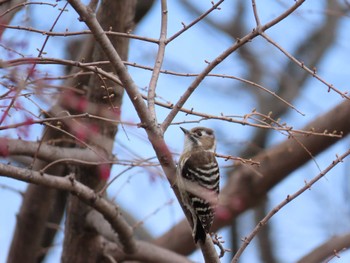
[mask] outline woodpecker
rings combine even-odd
[[[215,157],[216,145],[215,135],[213,130],[205,127],[196,127],[189,130],[180,127],[185,134],[184,149],[179,159],[177,170],[177,186],[179,190],[183,206],[190,212],[192,219],[192,233],[195,244],[200,240],[205,244],[206,235],[210,230],[214,217],[216,205],[218,201],[219,189],[219,181],[220,177],[218,164]],[[209,193],[209,195],[201,194],[199,195],[194,193]],[[192,186],[197,191],[189,189]]]

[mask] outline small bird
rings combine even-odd
[[[209,233],[214,217],[216,205],[218,201],[219,189],[219,181],[220,177],[218,164],[215,157],[216,145],[215,135],[213,130],[205,127],[196,127],[189,130],[180,127],[185,134],[184,149],[179,159],[177,170],[177,186],[179,190],[182,204],[190,213],[192,217],[192,233],[195,243],[200,240],[205,243],[207,233]],[[191,186],[196,189],[191,190]]]

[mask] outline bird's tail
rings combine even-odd
[[[195,243],[197,243],[199,239],[204,245],[206,238],[206,233],[200,221],[197,218],[197,222],[195,232],[194,239]]]

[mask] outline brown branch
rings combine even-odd
[[[24,5],[26,1],[24,0],[10,0],[12,1],[1,2],[0,8],[1,16],[0,14],[1,21],[4,25],[5,26],[10,23],[12,19],[20,9],[17,7]],[[0,27],[0,38],[5,30],[3,26],[1,24]]]
[[[85,217],[92,209],[75,197],[70,195],[67,202],[67,218],[65,222],[65,231],[62,256],[62,262],[96,262],[99,254],[98,246],[99,234],[88,232],[81,223],[85,221]],[[94,74],[86,80],[85,87],[82,87],[85,91],[84,95],[77,95],[75,100],[83,99],[90,106],[95,106],[95,114],[100,116],[120,120],[121,103],[124,91],[120,81],[113,81],[99,74]],[[124,0],[118,1],[109,0],[100,2],[96,15],[95,10],[97,1],[91,1],[87,8],[98,24],[103,31],[110,30],[126,33],[133,29],[134,25],[133,21],[135,9],[136,0]],[[75,120],[75,126],[68,126],[73,130],[78,125],[83,124],[77,128],[90,130],[92,126],[99,131],[95,134],[88,132],[90,135],[85,138],[86,142],[100,148],[102,152],[105,152],[106,156],[110,156],[113,149],[113,142],[119,126],[97,119],[86,120],[85,126],[83,120],[80,124]],[[75,168],[76,179],[98,193],[103,188],[110,174],[111,164],[105,164],[97,167],[86,166]],[[112,35],[108,37],[105,35],[114,50],[126,61],[128,54],[129,39]],[[95,61],[108,60],[102,47],[92,39],[88,41],[94,44],[88,61]],[[90,113],[92,109],[73,108],[74,103],[67,102],[68,98],[63,94],[60,98],[60,105],[67,110],[80,113],[86,111]],[[111,64],[106,64],[100,66],[103,71],[114,75],[115,71]],[[127,253],[133,252],[134,247],[125,247]],[[88,172],[89,176],[85,176]]]
[[[100,74],[107,77],[108,79],[112,80],[116,83],[121,85],[120,81],[117,77],[110,73],[108,73],[101,69],[102,68],[95,67],[96,63],[102,64],[106,64],[106,62],[99,63],[99,62],[88,63],[84,63],[77,61],[68,60],[53,58],[47,58],[41,57],[43,58],[23,58],[6,61],[0,61],[0,68],[6,68],[11,66],[15,66],[25,64],[60,64],[62,65],[78,67],[85,70],[88,70],[95,73]]]
[[[19,127],[26,126],[34,124],[39,124],[48,125],[48,123],[53,122],[61,121],[64,122],[65,120],[74,119],[93,119],[107,122],[110,124],[117,124],[121,123],[124,125],[137,126],[137,124],[129,122],[122,122],[119,120],[98,116],[88,113],[81,113],[83,114],[68,115],[56,117],[52,117],[43,119],[26,121],[8,125],[4,125],[0,127],[0,130],[4,130],[17,128]]]
[[[337,29],[343,16],[334,15],[333,11],[341,13],[343,8],[339,2],[330,0],[327,4],[326,10],[333,10],[330,12],[325,12],[324,19],[322,23],[309,34],[306,37],[295,49],[293,56],[299,60],[304,62],[304,64],[316,67],[319,62],[323,60],[325,54],[333,44],[337,42]],[[280,70],[280,76],[275,86],[278,87],[277,94],[289,101],[293,101],[298,96],[306,81],[310,79],[310,74],[296,66],[290,59],[283,69]],[[257,238],[261,253],[261,258],[267,262],[278,262],[274,257],[274,241],[270,236],[270,226],[268,223],[258,234]],[[264,96],[262,93],[259,97],[260,106],[258,110],[264,113],[268,112],[272,112],[272,116],[276,119],[286,113],[288,109],[281,101],[269,96]],[[250,142],[258,146],[262,149],[265,148],[260,139],[266,138],[271,131],[267,130],[257,130],[254,137]],[[265,197],[264,201],[254,208],[255,212],[255,220],[256,224],[267,214]],[[256,72],[256,70],[252,69],[248,72]],[[239,250],[237,246],[233,251]],[[254,55],[253,59],[259,57]],[[254,80],[256,83],[261,81]]]
[[[90,35],[93,33],[89,30],[85,30],[72,32],[67,31],[63,32],[52,32],[29,27],[16,26],[8,25],[0,23],[0,28],[19,30],[31,32],[49,36],[60,37],[76,36],[81,35]],[[111,36],[118,36],[126,38],[134,39],[147,42],[158,44],[158,40],[156,39],[140,36],[134,35],[129,33],[115,32],[111,31],[105,31],[106,35]]]
[[[148,94],[147,98],[149,113],[151,118],[156,122],[157,122],[155,107],[156,87],[164,59],[166,44],[168,21],[167,22],[168,17],[167,2],[163,0],[161,2],[161,27],[160,32],[159,45],[157,55],[155,60],[155,64],[153,68],[152,75],[149,85],[148,90]]]
[[[98,150],[92,151],[88,149],[74,148],[50,145],[46,143],[41,143],[21,140],[2,138],[0,138],[1,149],[6,152],[0,153],[1,154],[6,154],[7,156],[16,155],[35,156],[40,159],[50,162],[55,161],[62,159],[71,159],[74,163],[74,160],[78,160],[84,162],[92,163],[105,161],[105,157],[98,155]],[[113,160],[110,161],[113,162]]]
[[[15,1],[7,1],[12,3],[14,2],[14,5],[8,8],[7,10],[0,14],[0,18],[1,18],[9,13],[13,12],[14,14],[11,15],[13,16],[16,12],[20,11],[18,10],[15,12],[14,13],[13,11],[22,7],[28,6],[31,5],[46,5],[54,7],[58,6],[57,5],[57,4],[41,2],[31,2]],[[3,3],[0,3],[1,7],[0,11],[2,11],[7,7],[5,4],[3,8]],[[22,2],[24,3],[21,3]]]
[[[106,240],[104,242],[102,254],[106,256],[110,255],[118,262],[126,260],[139,260],[143,262],[191,262],[183,256],[181,256],[175,253],[153,245],[147,242],[143,241],[135,241],[136,245],[136,248],[133,254],[128,254],[122,251],[118,245],[118,236],[113,230],[111,226],[107,221],[103,220],[103,216],[95,210],[91,210],[86,217],[86,221],[87,227],[94,229],[98,233],[103,236]],[[139,230],[134,230],[134,232]]]
[[[94,36],[96,40],[100,45],[101,49],[103,50],[110,61],[112,66],[116,72],[121,81],[124,85],[125,89],[137,112],[141,120],[146,124],[150,124],[153,122],[149,118],[148,110],[140,94],[136,85],[131,77],[126,70],[123,62],[119,55],[116,51],[102,28],[98,22],[94,13],[85,6],[78,0],[70,0],[69,2],[72,6],[78,13],[80,16],[80,21],[84,22],[90,29]]]
[[[102,214],[106,220],[110,223],[114,230],[118,233],[119,239],[123,245],[124,248],[127,253],[135,250],[135,244],[131,227],[128,225],[120,215],[118,208],[113,204],[97,194],[91,189],[75,180],[73,175],[69,175],[65,177],[52,176],[44,173],[44,174],[26,169],[14,167],[6,164],[0,164],[0,172],[3,176],[8,177],[30,183],[37,184],[56,189],[68,191],[84,202],[88,205],[94,208]]]
[[[188,99],[197,88],[199,85],[210,72],[225,59],[234,52],[242,46],[251,41],[263,32],[276,24],[281,21],[286,17],[296,10],[305,0],[301,0],[294,3],[294,5],[279,16],[271,21],[267,23],[263,26],[253,30],[253,31],[242,38],[236,41],[237,42],[223,52],[217,57],[212,61],[207,66],[190,85],[183,95],[180,98],[168,115],[163,122],[161,127],[164,132],[169,126],[179,111],[183,106]]]
[[[147,133],[149,139],[154,149],[162,167],[171,185],[175,185],[176,175],[176,168],[170,152],[163,138],[163,130],[160,129],[154,119],[152,119],[148,109],[137,87],[125,67],[123,62],[98,22],[94,13],[85,6],[79,0],[69,0],[70,3],[80,16],[80,20],[85,22],[93,33],[96,40],[110,61],[113,68],[124,85],[125,90],[129,97],[141,121],[141,127],[144,127]],[[208,255],[207,251],[215,251],[213,243],[210,241],[206,242],[202,249],[204,256]],[[210,262],[219,262],[218,255],[210,254],[210,259],[211,261],[215,256],[216,260]],[[180,194],[174,187],[174,193],[180,201]]]
[[[49,63],[68,65],[79,67],[86,70],[91,70],[91,71],[102,75],[116,83],[121,84],[119,79],[113,75],[99,68],[90,65],[103,64],[107,63],[105,62],[83,63],[79,62],[61,59],[51,58],[31,59],[23,58],[21,59],[17,59],[5,62],[1,67],[7,67],[15,65],[35,63],[38,64],[51,64]],[[274,129],[294,133],[315,134],[314,131],[306,131],[294,130],[290,127],[280,127],[272,126],[268,124],[259,124],[252,122],[252,123],[245,121],[251,116],[255,115],[255,113],[261,116],[263,114],[258,114],[255,110],[250,114],[241,117],[243,120],[236,119],[232,117],[226,116],[217,116],[209,114],[205,114],[184,108],[181,108],[177,110],[183,112],[190,114],[203,117],[207,119],[214,119],[227,121],[260,128]],[[173,110],[177,107],[172,104],[155,101],[157,105]],[[289,103],[281,98],[277,95],[272,92],[267,92],[276,97],[298,112],[302,114],[302,113]],[[323,132],[317,135],[338,136],[337,134],[326,134]],[[141,98],[147,99],[147,96],[140,94]],[[208,74],[213,76],[222,77],[222,76],[215,74]],[[265,89],[262,86],[255,84],[254,86]],[[198,74],[194,74],[194,76],[199,76]],[[228,78],[231,76],[225,76]],[[236,77],[230,77],[236,79]],[[145,126],[143,123],[141,126]]]
[[[147,242],[141,241],[136,241],[136,248],[134,254],[127,254],[120,250],[120,249],[116,244],[109,242],[105,242],[103,253],[104,257],[111,257],[118,262],[123,262],[128,260],[133,261],[131,260],[138,261],[148,263],[161,262],[184,263],[188,263],[193,262],[185,257],[171,251],[151,244]]]
[[[299,260],[297,263],[311,263],[326,262],[330,262],[330,259],[334,257],[335,255],[339,258],[338,254],[350,248],[350,235],[349,233],[347,234],[333,237],[321,245],[319,246]]]
[[[37,260],[36,253],[41,244],[38,244],[42,238],[43,229],[45,230],[46,223],[48,219],[47,215],[53,202],[55,202],[54,198],[49,194],[49,190],[45,191],[47,187],[41,186],[29,185],[28,190],[25,195],[25,199],[22,205],[15,233],[15,237],[11,249],[11,254],[13,257],[9,256],[9,262],[17,261],[18,262],[34,262]],[[107,123],[102,121],[101,126],[103,131],[108,131],[108,134],[100,132],[104,136],[96,136],[90,139],[97,139],[94,145],[101,148],[107,152],[106,157],[110,155],[110,149],[113,145],[112,141],[113,133],[112,131],[117,129],[117,126],[112,122]],[[88,40],[79,45],[79,49],[74,52],[74,59],[79,61],[81,60],[90,61],[93,53],[94,41]],[[62,260],[67,259],[67,255],[71,256],[75,253],[76,254],[83,255],[82,260],[87,263],[90,258],[86,254],[82,254],[81,252],[86,253],[87,249],[90,252],[94,250],[93,246],[87,248],[85,245],[89,242],[79,244],[79,241],[74,243],[77,246],[71,246],[72,243],[65,247],[73,248],[69,251],[73,253],[62,253]],[[69,87],[75,87],[75,90],[87,87],[90,77],[79,76],[71,81],[66,81],[65,85]],[[70,231],[69,233],[76,234],[77,232],[86,238],[82,241],[92,241],[89,237],[89,233],[79,232],[80,223],[84,221],[83,217],[78,218],[76,225],[75,223],[72,228],[66,225],[65,230]],[[65,141],[62,137],[63,130],[59,130],[56,134],[51,129],[47,129],[48,133],[44,133],[47,135],[47,140]],[[62,164],[51,173],[58,176],[67,174],[67,165]],[[87,167],[90,176],[85,176],[85,178],[96,178],[100,181],[99,173],[99,169],[91,169],[91,167]],[[84,209],[79,210],[69,210],[73,206],[69,206],[67,213],[67,218],[66,222],[68,222],[71,217],[83,212]],[[59,103],[54,106],[60,113],[64,107],[65,97],[61,95]],[[102,116],[102,118],[112,115],[106,115],[109,105],[105,105],[105,107],[101,107],[97,110]],[[68,169],[79,169],[73,170],[84,175],[82,166],[78,167],[70,164]],[[93,91],[93,88],[101,90],[99,85],[90,85],[89,94],[100,94]],[[114,9],[111,7],[110,18],[116,18]],[[121,100],[121,96],[116,96],[123,93],[122,92],[118,93],[116,92],[114,97]],[[101,95],[99,102],[93,101],[95,106],[98,103],[103,102],[102,96]],[[126,50],[127,45],[118,44],[118,48],[122,47]],[[122,23],[121,26],[128,30],[129,27]],[[99,121],[96,119],[90,119],[89,123]],[[34,169],[41,169],[42,166],[35,166]],[[75,136],[71,137],[77,141],[80,140]],[[73,237],[70,241],[78,241]],[[86,89],[81,96],[86,95]],[[60,219],[57,220],[55,224],[59,224]],[[90,99],[89,104],[89,106],[93,105]],[[89,100],[88,95],[83,98]],[[121,14],[125,15],[127,13],[122,11]],[[116,16],[123,19],[125,16]],[[77,105],[71,102],[70,106]],[[87,206],[82,205],[81,208],[86,208]],[[106,12],[101,15],[106,17]],[[111,19],[107,22],[111,25]],[[80,124],[77,127],[84,128]],[[72,126],[69,128],[77,128],[76,126]],[[77,143],[71,143],[74,147]],[[79,142],[90,148],[81,141]],[[113,3],[121,1],[110,1]],[[51,126],[54,130],[57,127]],[[69,137],[72,134],[66,133]],[[69,238],[66,232],[65,237]],[[121,52],[121,54],[126,54],[126,52]],[[70,72],[74,74],[74,69]],[[27,225],[31,225],[31,227],[26,227]],[[48,241],[47,245],[52,242]],[[35,206],[31,205],[35,202]],[[30,241],[26,241],[29,237]],[[105,58],[100,60],[107,60]],[[57,111],[53,110],[56,114]],[[127,40],[125,37],[123,40]],[[73,110],[70,107],[69,110]],[[114,119],[116,114],[114,113]],[[77,124],[76,120],[74,124]],[[61,214],[63,214],[63,209]]]
[[[106,65],[111,63],[108,61],[102,61],[88,62],[84,63],[79,61],[76,61],[61,59],[45,57],[39,58],[22,58],[11,60],[5,61],[1,61],[0,67],[4,68],[26,64],[52,64],[67,65],[76,67],[96,73],[100,74],[117,83],[120,83],[119,79],[114,76],[114,75],[102,70],[101,68],[97,68],[96,66]],[[206,77],[212,77],[232,79],[237,80],[245,84],[247,84],[268,93],[269,94],[279,100],[286,105],[302,115],[304,114],[286,100],[274,92],[260,85],[255,82],[239,77],[222,74],[212,74],[208,73]],[[161,73],[184,77],[197,77],[200,75],[197,73],[184,73],[166,70],[160,70],[159,72]],[[124,61],[124,64],[130,66],[140,68],[147,70],[153,71],[153,67],[146,66],[138,64],[131,62]],[[67,77],[58,77],[55,79],[62,79]],[[173,109],[173,106],[167,108]]]
[[[115,245],[111,244],[104,248],[104,254],[110,254],[118,260],[142,260],[145,262],[163,262],[166,258],[172,262],[191,262],[184,257],[176,254],[172,252],[141,241],[134,242],[132,238],[133,231],[132,231],[130,226],[126,223],[120,215],[116,206],[98,195],[90,189],[77,181],[75,181],[73,177],[69,176],[63,178],[31,171],[29,173],[27,169],[17,168],[7,165],[0,164],[0,173],[7,177],[27,182],[38,184],[57,189],[68,191],[89,205],[90,205],[100,212],[118,234],[118,236],[112,236],[113,232],[109,229],[107,231],[112,240],[117,242],[120,240],[128,250],[135,246],[134,253],[130,254],[123,252]],[[87,223],[91,222],[92,219],[87,218]],[[96,229],[99,231],[102,229]]]
[[[318,75],[315,68],[313,70],[308,67],[302,62],[298,60],[277,43],[265,33],[261,31],[260,35],[264,38],[270,43],[276,47],[285,55],[296,64],[299,66],[322,83],[328,87],[328,90],[332,90],[339,94],[341,97],[350,100],[350,98],[346,93],[341,91],[335,87],[334,88],[333,84],[329,83]]]
[[[185,25],[183,29],[179,31],[167,39],[167,43],[169,43],[189,29],[200,21],[202,20],[215,10],[219,9],[219,7],[224,0],[221,0],[216,3],[212,2],[212,7],[193,21],[187,25]]]
[[[287,196],[287,198],[271,210],[258,224],[248,236],[243,239],[243,244],[232,259],[231,263],[236,263],[244,251],[253,239],[258,233],[264,225],[266,225],[271,218],[286,205],[299,196],[307,190],[311,188],[311,186],[321,179],[323,177],[338,164],[342,162],[350,153],[350,149],[343,154],[339,156],[325,169],[318,175],[308,182],[301,188],[293,194]],[[307,262],[312,262],[311,260]]]

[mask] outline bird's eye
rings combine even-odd
[[[200,136],[202,136],[202,132],[201,131],[197,131],[197,135]]]

